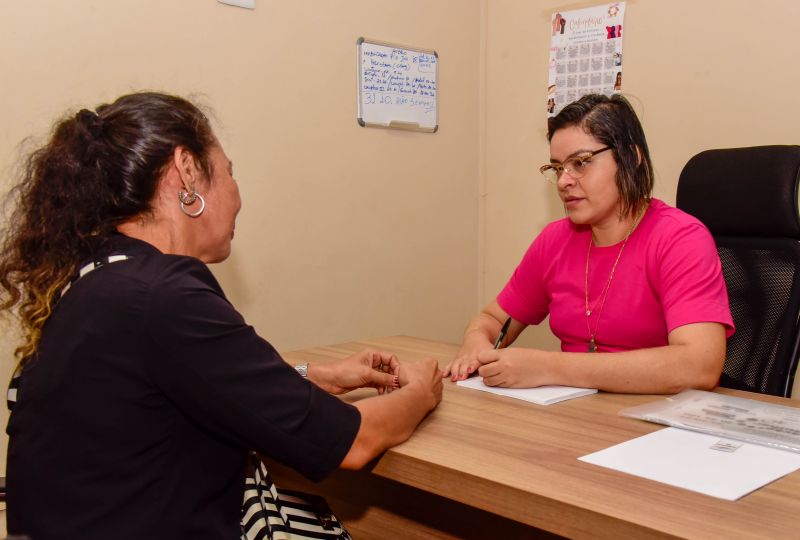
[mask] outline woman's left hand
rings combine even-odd
[[[309,369],[309,378],[330,393],[335,394],[342,394],[358,388],[371,387],[376,388],[379,393],[390,392],[394,389],[399,387],[399,371],[400,365],[396,356],[387,352],[367,349],[347,358],[328,364],[310,364]],[[312,371],[312,366],[319,368]]]
[[[483,381],[486,385],[509,388],[528,388],[548,384],[545,379],[546,371],[543,364],[544,358],[537,358],[538,351],[534,349],[518,348],[506,348],[479,352],[478,359],[481,364],[478,370],[479,375],[483,377]]]

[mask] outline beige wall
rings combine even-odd
[[[800,18],[800,3],[795,0],[765,0],[755,3],[749,0],[628,0],[625,18],[624,43],[624,92],[631,99],[645,127],[656,172],[655,195],[674,205],[679,172],[690,157],[703,149],[772,144],[799,144],[800,76],[796,58],[800,45],[797,23]],[[485,228],[480,286],[483,303],[494,299],[534,236],[550,221],[564,216],[554,190],[539,177],[538,166],[549,160],[545,111],[550,15],[555,11],[588,7],[602,2],[562,2],[551,0],[489,0],[486,21],[486,170],[482,196]],[[527,345],[553,347],[558,345],[546,327],[527,329],[521,340]],[[793,395],[800,397],[798,385]]]
[[[215,269],[230,297],[256,329],[282,349],[396,333],[455,341],[470,312],[495,296],[536,232],[562,214],[554,193],[540,180],[535,168],[549,157],[543,134],[549,16],[554,10],[586,7],[600,2],[563,3],[549,0],[259,1],[255,12],[228,7],[211,0],[93,0],[17,2],[2,0],[0,22],[0,155],[0,191],[8,188],[8,169],[16,159],[18,142],[29,134],[44,136],[52,120],[64,111],[109,100],[122,93],[145,88],[197,94],[217,112],[219,135],[234,163],[244,199],[232,258]],[[799,72],[795,60],[800,3],[790,0],[715,0],[630,0],[626,14],[624,91],[634,99],[648,134],[657,173],[656,195],[673,203],[677,176],[686,159],[703,148],[797,142]],[[355,38],[362,36],[436,49],[440,56],[440,131],[434,135],[359,128],[355,121]],[[555,346],[545,327],[525,333],[528,344]],[[0,336],[0,354],[7,373],[13,340],[5,326]]]
[[[44,0],[17,2],[2,0],[0,18],[0,151],[1,191],[9,186],[8,167],[16,160],[18,142],[30,134],[44,136],[54,118],[66,111],[95,105],[132,90],[151,89],[197,94],[216,111],[218,134],[233,162],[245,204],[238,220],[233,256],[214,270],[232,301],[261,334],[282,349],[401,333],[455,341],[477,305],[477,217],[479,118],[480,3],[476,0],[407,0],[400,2],[295,0],[278,2],[259,0],[255,11],[228,7],[211,0]],[[439,129],[435,135],[358,127],[356,120],[356,39],[360,36],[434,49],[441,55]],[[13,339],[3,330],[0,346],[4,366],[0,381],[6,381]]]

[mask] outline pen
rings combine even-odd
[[[512,319],[510,316],[505,322],[502,327],[494,344],[494,349],[499,349],[502,342],[505,337],[510,325]]]

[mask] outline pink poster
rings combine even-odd
[[[547,97],[547,116],[554,116],[567,104],[589,93],[600,93],[608,95],[622,91],[622,81],[624,18],[625,2],[616,2],[589,8],[553,13],[551,19],[551,39],[549,57],[549,71]]]

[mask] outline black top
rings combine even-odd
[[[191,257],[165,255],[146,243],[119,235],[112,238],[108,251],[133,257],[95,269],[77,281],[56,305],[44,328],[37,354],[26,364],[7,431],[10,437],[8,460],[8,533],[29,535],[34,539],[238,539],[246,452],[251,448],[289,465],[315,481],[335,470],[350,448],[361,422],[358,410],[301,378],[231,305],[206,265]]]

